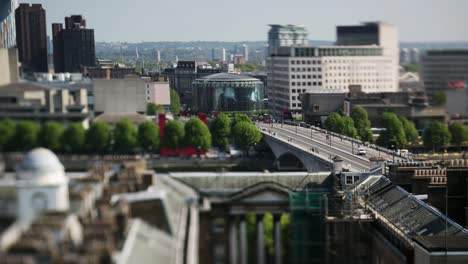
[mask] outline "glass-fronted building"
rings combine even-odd
[[[0,3],[0,48],[12,48],[16,46],[16,38],[15,17],[15,10],[17,6],[17,0],[1,0]]]
[[[226,73],[219,73],[196,79],[193,83],[193,110],[208,113],[215,111],[251,111],[263,109],[264,89],[264,84],[259,80],[255,78],[243,75]]]

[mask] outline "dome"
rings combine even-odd
[[[55,154],[51,151],[47,149],[43,148],[36,148],[26,154],[23,160],[17,168],[17,172],[19,179],[23,179],[28,180],[36,179],[44,177],[48,177],[52,174],[58,175],[55,177],[61,178],[64,174],[64,168],[63,166]]]

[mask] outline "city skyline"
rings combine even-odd
[[[268,24],[297,24],[307,26],[311,40],[335,40],[335,26],[340,25],[358,24],[363,21],[384,21],[399,27],[399,39],[404,42],[445,41],[468,41],[468,28],[457,26],[468,22],[462,11],[468,9],[468,2],[453,0],[446,1],[438,0],[425,1],[421,0],[406,2],[402,0],[392,1],[357,0],[352,2],[340,0],[314,3],[303,0],[294,0],[286,6],[281,3],[272,3],[262,0],[251,2],[243,0],[238,1],[235,6],[227,7],[214,0],[207,0],[196,2],[186,2],[182,10],[180,3],[143,0],[137,1],[137,5],[132,2],[120,0],[112,1],[112,8],[109,8],[110,1],[95,2],[90,0],[74,1],[42,0],[30,1],[20,1],[20,3],[42,3],[47,13],[47,29],[50,36],[52,23],[62,23],[65,16],[80,14],[86,18],[90,27],[96,30],[96,41],[119,42],[163,41],[214,41],[218,40],[233,41],[256,41],[266,39]],[[120,30],[107,30],[110,28],[117,28]],[[110,19],[104,14],[111,14]]]

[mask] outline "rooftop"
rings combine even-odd
[[[197,81],[208,81],[212,82],[223,81],[223,82],[228,81],[259,81],[259,80],[250,76],[243,75],[239,74],[227,73],[216,73],[218,74],[214,74],[199,78]]]

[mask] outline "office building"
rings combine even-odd
[[[212,48],[211,60],[214,61],[226,62],[226,52],[225,48]]]
[[[410,50],[410,63],[413,64],[419,64],[420,62],[420,56],[421,58],[420,50],[416,48],[414,48]]]
[[[146,82],[146,98],[148,103],[153,103],[158,105],[169,106],[170,104],[170,90],[169,83],[167,79],[168,78],[161,77],[157,77],[159,78],[156,78]]]
[[[136,74],[134,67],[129,67],[125,65],[120,63],[116,63],[110,60],[98,59],[97,61],[97,65],[93,67],[94,66],[87,66],[83,67],[83,75],[92,79],[123,79],[128,75],[132,75]]]
[[[245,44],[243,44],[242,47],[242,54],[244,57],[246,62],[249,61],[249,50],[247,45]]]
[[[234,55],[233,58],[233,64],[237,65],[240,64],[245,64],[246,62],[246,57],[245,59],[244,55]]]
[[[264,89],[264,84],[258,79],[245,75],[226,73],[219,73],[197,79],[193,84],[193,109],[206,113],[210,113],[213,111],[251,111],[263,109]]]
[[[405,48],[402,48],[400,51],[400,65],[405,65],[410,64],[411,60],[410,53],[409,49]]]
[[[176,90],[180,97],[182,104],[190,105],[192,102],[192,83],[197,79],[209,75],[222,72],[220,68],[213,68],[203,64],[192,61],[178,61],[176,68],[168,68],[164,69],[162,75],[167,77],[169,81],[170,88]]]
[[[94,36],[94,29],[86,29],[86,22],[81,15],[74,15],[65,18],[65,29],[62,24],[52,24],[53,39],[54,45],[54,64],[55,72],[81,72],[83,67],[90,66],[95,66],[96,62]]]
[[[285,116],[301,117],[302,109],[300,94],[308,92],[319,93],[347,93],[351,87],[360,87],[364,93],[391,92],[397,92],[399,83],[398,68],[398,44],[395,34],[396,30],[391,26],[381,23],[370,23],[362,26],[342,27],[337,27],[338,39],[336,46],[308,46],[299,47],[290,42],[290,47],[273,47],[274,54],[267,58],[268,94],[270,108],[273,115],[277,118]]]
[[[17,48],[3,49],[0,48],[0,85],[3,85],[17,82],[19,77],[18,61],[18,57]]]
[[[15,17],[15,10],[18,4],[16,0],[4,0],[0,2],[0,49],[7,49],[11,48],[16,47],[16,40]]]
[[[304,26],[292,25],[270,25],[270,29],[268,33],[268,56],[276,55],[280,47],[297,46],[308,46],[308,34],[306,29]]]
[[[19,60],[22,64],[22,69],[27,72],[48,72],[47,38],[46,27],[46,13],[41,4],[20,4],[15,12],[16,22],[16,34]]]

